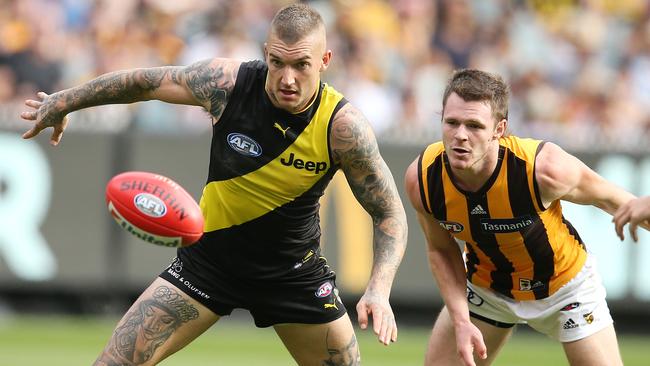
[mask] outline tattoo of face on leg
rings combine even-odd
[[[138,304],[137,308],[126,315],[122,324],[117,327],[106,349],[98,360],[108,365],[126,365],[139,364],[151,359],[156,349],[165,342],[178,327],[185,323],[198,318],[198,310],[190,304],[177,292],[167,286],[160,286],[154,290],[151,298],[142,301]]]
[[[329,358],[323,361],[322,366],[353,366],[360,365],[360,355],[357,343],[356,337],[353,333],[352,337],[348,343],[342,347],[338,348],[334,348],[330,346],[328,341],[329,335],[329,329],[326,338],[326,346],[329,354]]]

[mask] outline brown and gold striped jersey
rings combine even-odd
[[[482,188],[475,192],[464,191],[456,184],[441,141],[430,145],[419,156],[418,172],[421,199],[426,210],[456,239],[465,242],[465,252],[467,277],[473,284],[490,289],[516,300],[532,300],[548,297],[575,276],[581,269],[586,259],[586,249],[576,230],[563,216],[560,201],[556,200],[546,208],[542,204],[534,172],[535,157],[543,145],[542,141],[509,136],[500,139],[499,158],[495,171]]]

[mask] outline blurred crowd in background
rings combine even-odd
[[[650,132],[650,4],[647,0],[316,0],[308,2],[322,13],[328,28],[328,46],[334,53],[332,64],[323,77],[366,114],[380,138],[411,143],[438,138],[442,91],[453,69],[469,67],[500,73],[511,86],[510,128],[513,133],[551,139],[575,148],[583,147],[647,149]],[[186,64],[216,56],[247,60],[260,59],[270,20],[278,8],[290,2],[281,0],[93,0],[0,0],[0,109],[11,109],[40,90],[48,93],[70,87],[107,72],[128,68]],[[129,107],[133,128],[158,133],[203,133],[210,130],[209,117],[198,108],[173,106],[152,102]],[[0,112],[1,120],[15,115]]]

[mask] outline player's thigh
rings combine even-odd
[[[585,338],[576,341],[563,343],[563,346],[570,365],[575,366],[617,366],[623,364],[621,358],[615,332],[613,325],[609,325],[603,329]]]
[[[499,327],[488,323],[474,317],[470,317],[471,321],[481,331],[487,350],[488,357],[484,360],[475,357],[475,361],[478,366],[491,364],[497,356],[512,334],[514,327]]]
[[[428,344],[427,351],[425,357],[425,365],[462,365],[461,361],[457,351],[455,333],[452,320],[445,305],[441,311],[434,325]],[[489,365],[494,359],[511,334],[513,328],[503,328],[492,325],[472,317],[470,321],[481,331],[488,353],[488,358],[485,360],[481,360],[475,355],[475,361],[477,365]]]
[[[118,323],[108,343],[96,362],[97,365],[116,364],[154,365],[185,346],[201,334],[219,319],[217,315],[167,281],[158,277],[140,296]]]
[[[294,359],[300,366],[317,365],[360,365],[360,355],[357,340],[349,316],[346,314],[336,320],[323,324],[280,324],[273,326],[276,332]]]

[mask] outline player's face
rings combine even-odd
[[[296,113],[305,109],[310,103],[320,84],[320,73],[328,67],[331,56],[331,51],[325,51],[325,32],[323,28],[315,31],[292,44],[288,44],[281,40],[272,31],[265,46],[265,57],[269,68],[265,88],[272,102],[276,107],[284,109],[292,113]]]
[[[443,142],[451,167],[458,170],[467,170],[476,172],[486,168],[487,164],[494,161],[498,156],[498,140],[503,134],[505,127],[505,120],[497,123],[492,114],[492,109],[489,103],[485,101],[466,101],[453,92],[448,98],[444,110],[442,120],[442,130]]]

